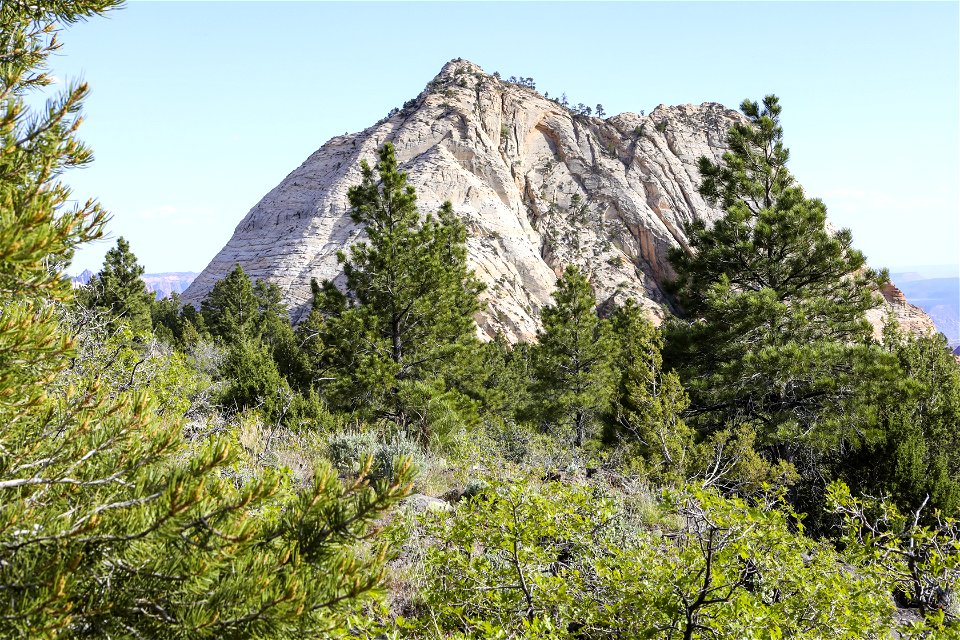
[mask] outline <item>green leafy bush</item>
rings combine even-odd
[[[923,616],[909,631],[918,637],[960,638],[960,521],[937,511],[926,515],[927,500],[913,513],[902,513],[889,499],[855,498],[844,483],[836,481],[827,488],[828,510],[841,518],[841,536],[839,541],[844,549],[845,557],[863,573],[877,576],[903,607],[916,609]]]
[[[458,505],[453,517],[437,515],[427,524],[427,536],[438,541],[426,553],[422,616],[403,622],[415,637],[444,637],[459,630],[467,637],[600,638],[857,638],[884,637],[891,622],[892,603],[877,578],[850,573],[830,546],[804,537],[793,516],[777,498],[747,502],[697,490],[670,495],[659,507],[663,514],[654,527],[632,519],[619,502],[596,487],[552,483],[539,487],[523,481],[494,485]]]

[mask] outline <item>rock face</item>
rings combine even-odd
[[[71,281],[74,287],[88,284],[91,278],[96,274],[89,269],[85,269],[85,270],[75,277],[71,278]]]
[[[309,310],[310,278],[343,280],[335,254],[363,237],[349,217],[348,188],[360,182],[360,159],[374,162],[379,146],[393,141],[401,168],[408,173],[422,211],[434,211],[447,199],[467,226],[469,260],[478,277],[486,284],[487,309],[478,319],[480,330],[488,335],[501,330],[512,340],[533,338],[538,328],[540,309],[549,302],[556,278],[567,263],[578,263],[588,275],[601,301],[609,303],[633,297],[657,323],[670,309],[662,286],[672,275],[666,256],[670,247],[685,244],[684,223],[696,218],[710,222],[722,215],[697,194],[699,179],[696,163],[700,155],[718,159],[724,150],[725,131],[743,116],[716,103],[657,108],[647,116],[627,112],[606,119],[578,115],[527,87],[496,79],[465,59],[448,62],[422,93],[399,111],[362,132],[332,138],[259,202],[238,225],[231,239],[184,293],[183,301],[197,305],[238,262],[251,277],[278,283],[296,322]]]
[[[670,274],[665,252],[683,240],[682,223],[696,217],[711,220],[720,215],[697,194],[697,157],[722,154],[724,133],[739,115],[718,104],[657,108],[648,116],[626,113],[605,119],[578,116],[529,88],[496,79],[468,61],[454,60],[403,110],[360,133],[331,139],[260,201],[238,225],[232,238],[187,290],[183,299],[196,305],[237,262],[252,278],[267,278],[280,286],[296,320],[305,312],[310,296],[310,279],[337,278],[341,273],[334,253],[362,238],[349,217],[347,189],[360,181],[359,160],[374,161],[376,151],[386,140],[394,142],[398,159],[416,190],[421,211],[433,211],[448,199],[467,226],[469,259],[479,278],[487,284],[488,309],[478,321],[486,334],[500,329],[513,339],[533,337],[537,329],[540,309],[549,302],[556,278],[566,263],[578,263],[589,273],[600,300],[636,297],[654,318],[662,318],[667,301],[660,286]]]
[[[936,333],[937,329],[932,319],[919,307],[909,303],[903,292],[892,283],[888,283],[882,287],[880,292],[884,301],[884,305],[868,312],[867,317],[875,327],[875,336],[879,338],[887,314],[892,311],[903,331],[914,334],[923,334]]]

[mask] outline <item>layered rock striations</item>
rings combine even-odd
[[[486,286],[487,310],[478,317],[479,327],[488,335],[500,330],[513,340],[533,338],[539,325],[539,310],[549,302],[556,278],[566,264],[577,263],[587,272],[600,300],[609,303],[634,297],[656,322],[671,310],[662,286],[673,275],[666,257],[670,247],[686,244],[683,225],[694,218],[712,222],[722,214],[698,195],[698,157],[720,158],[727,129],[743,116],[718,104],[659,106],[646,116],[627,112],[606,119],[579,115],[527,87],[490,76],[474,64],[460,59],[449,62],[416,99],[363,132],[332,138],[267,195],[241,220],[230,240],[183,294],[184,301],[198,306],[216,282],[239,263],[251,277],[278,283],[295,321],[309,311],[310,279],[343,279],[335,254],[363,237],[350,218],[347,190],[360,181],[360,160],[374,161],[377,149],[388,140],[395,145],[398,160],[416,190],[421,211],[433,211],[448,199],[468,229],[468,260]]]
[[[186,301],[197,304],[237,262],[252,278],[264,278],[279,284],[296,320],[310,303],[310,278],[334,279],[341,275],[335,252],[362,238],[350,218],[346,191],[360,180],[359,160],[374,161],[376,149],[389,140],[395,145],[398,160],[416,190],[421,210],[431,211],[448,199],[467,226],[469,259],[478,276],[487,284],[487,311],[478,320],[486,333],[501,329],[514,339],[536,334],[540,309],[549,301],[557,277],[566,263],[579,263],[589,274],[600,299],[635,297],[655,318],[662,318],[667,300],[661,288],[670,271],[665,252],[684,239],[682,224],[695,217],[713,219],[720,215],[697,194],[697,157],[722,154],[724,133],[739,114],[717,104],[657,108],[648,116],[626,113],[605,119],[577,115],[529,88],[496,79],[465,60],[448,63],[426,89],[406,108],[361,133],[332,138],[266,196],[239,223],[232,238],[183,295]]]

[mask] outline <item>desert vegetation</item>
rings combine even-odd
[[[960,369],[941,336],[905,335],[891,319],[878,339],[865,317],[887,275],[869,269],[847,230],[830,231],[823,202],[807,196],[788,171],[777,97],[741,104],[746,120],[730,129],[722,162],[700,161],[701,193],[727,212],[714,226],[690,225],[690,247],[673,252],[674,296],[681,313],[657,328],[631,301],[600,313],[589,278],[575,265],[565,266],[535,342],[479,339],[475,321],[484,288],[467,265],[466,230],[448,202],[435,212],[421,210],[388,142],[349,193],[351,215],[367,239],[340,252],[345,284],[314,281],[310,316],[293,326],[277,285],[249,279],[239,264],[197,308],[147,294],[133,248],[121,237],[90,284],[74,290],[65,274],[75,247],[105,234],[109,218],[95,201],[73,207],[59,173],[91,159],[77,135],[86,85],[70,85],[42,111],[27,107],[26,94],[49,84],[43,62],[57,49],[56,28],[110,10],[112,0],[0,5],[0,418],[0,637],[99,638],[857,638],[960,638]]]

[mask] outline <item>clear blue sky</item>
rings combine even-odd
[[[657,105],[717,101],[735,108],[741,100],[776,92],[784,106],[783,123],[795,173],[810,195],[824,198],[834,224],[853,228],[855,241],[876,267],[956,263],[960,244],[958,133],[958,3],[756,3],[480,3],[135,3],[109,16],[68,28],[52,70],[61,78],[83,77],[92,87],[81,135],[96,151],[93,166],[66,174],[78,197],[97,196],[112,213],[111,235],[125,235],[148,272],[199,270],[215,255],[251,206],[331,136],[365,128],[422,90],[448,60],[461,56],[502,75],[533,76],[540,91],[566,92],[572,102],[602,103],[608,112],[650,110]],[[71,270],[98,269],[111,240],[80,251]]]

